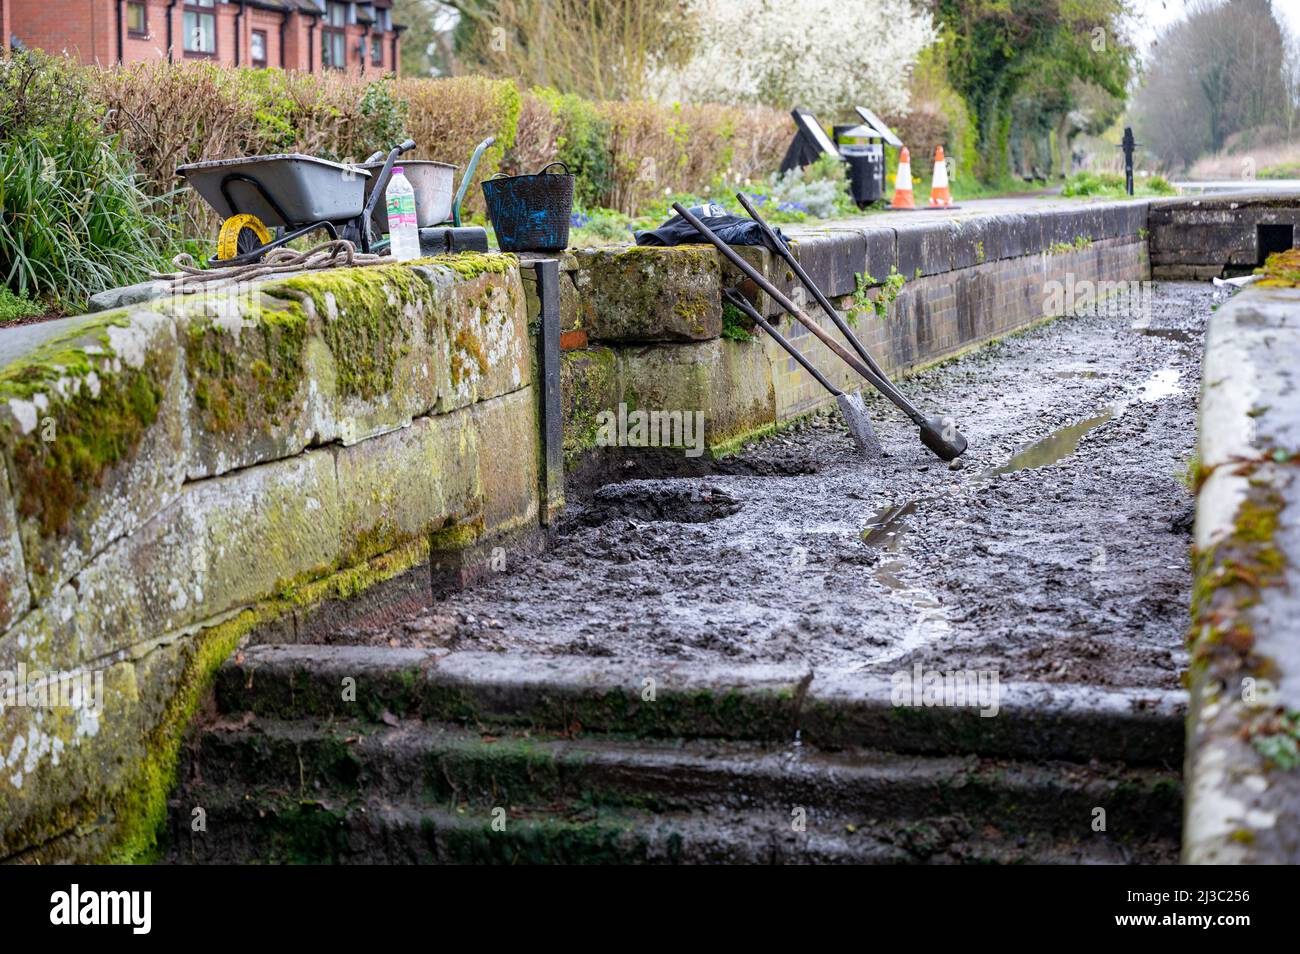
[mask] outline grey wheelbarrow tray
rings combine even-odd
[[[176,170],[224,219],[237,214],[253,214],[268,226],[295,229],[308,224],[323,222],[342,224],[361,215],[365,200],[365,185],[372,175],[369,171],[315,157],[294,153],[215,160],[181,166]]]
[[[371,252],[372,237],[370,219],[387,183],[396,159],[417,146],[409,138],[388,151],[369,200],[365,195],[365,185],[372,173],[354,166],[294,153],[210,161],[181,166],[176,171],[227,221],[232,215],[252,214],[281,233],[273,240],[224,260],[212,259],[209,264],[239,265],[258,261],[267,252],[321,228],[334,240],[341,236],[358,244],[362,252]]]
[[[461,227],[461,209],[470,183],[484,152],[495,143],[495,137],[487,137],[476,146],[467,165],[453,199],[452,194],[456,165],[430,160],[403,160],[402,167],[416,194],[417,208],[417,224],[420,229],[450,225]],[[382,235],[389,232],[384,198],[382,194],[372,217],[376,235]],[[384,152],[375,152],[360,165],[364,169],[382,169]],[[379,183],[373,179],[365,183],[365,195],[368,203]]]
[[[431,160],[402,160],[403,173],[415,191],[416,203],[417,227],[422,228],[437,226],[450,219],[452,211],[453,187],[456,166]],[[385,204],[382,200],[376,205],[372,218],[377,236],[390,232]],[[383,161],[363,163],[360,168],[377,172],[383,168]],[[365,195],[368,200],[374,187],[374,180],[364,182]]]

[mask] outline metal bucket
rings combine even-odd
[[[296,226],[319,221],[342,222],[360,215],[364,207],[364,189],[372,174],[362,169],[301,154],[278,154],[201,162],[182,166],[176,170],[224,219],[239,213],[253,214],[270,227]]]
[[[400,160],[394,165],[400,165],[415,192],[418,227],[425,228],[443,224],[451,218],[455,165],[426,160]],[[377,235],[389,232],[385,204],[382,198],[375,209],[372,219]],[[383,167],[383,161],[365,163],[359,167],[375,174],[365,182],[365,198],[367,202],[375,185],[375,177]]]

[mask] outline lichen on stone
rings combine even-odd
[[[341,396],[373,399],[392,390],[395,368],[404,348],[411,348],[412,317],[433,307],[433,290],[418,273],[405,265],[389,265],[315,272],[274,283],[266,289],[268,294],[311,303],[311,310],[319,322],[320,334],[333,355],[337,371],[337,386]]]
[[[245,429],[279,425],[285,412],[294,405],[304,378],[304,356],[310,320],[296,301],[244,309],[243,321],[236,325],[208,318],[194,318],[182,333],[187,369],[195,402],[205,427],[214,432],[228,434]]]
[[[15,468],[15,500],[21,516],[37,519],[43,536],[52,536],[68,530],[73,512],[85,504],[111,468],[133,456],[149,427],[157,420],[163,396],[164,362],[154,349],[146,349],[138,365],[122,359],[112,347],[110,329],[130,326],[124,311],[95,317],[54,338],[0,370],[0,401],[8,404],[15,419],[8,446]]]

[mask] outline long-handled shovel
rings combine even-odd
[[[847,394],[834,386],[815,366],[796,349],[794,345],[761,316],[745,298],[731,289],[724,289],[723,298],[743,312],[777,342],[819,383],[834,396],[844,421],[863,455],[871,459],[878,459],[883,452],[860,395],[856,394]]]
[[[717,236],[693,214],[678,202],[672,207],[743,274],[823,342],[826,346],[900,409],[919,427],[921,442],[943,460],[953,460],[966,450],[967,442],[950,417],[926,417],[898,391],[872,360],[869,365],[851,353]],[[837,327],[844,328],[838,316],[818,289],[815,293],[835,320]],[[798,275],[814,289],[809,278],[792,256],[788,261]],[[773,244],[779,251],[783,246],[777,238]],[[857,341],[851,333],[847,336],[852,341]],[[763,228],[767,225],[756,218]]]

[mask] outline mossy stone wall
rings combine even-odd
[[[6,331],[0,344],[0,650],[0,692],[13,687],[0,720],[0,856],[26,861],[147,859],[164,812],[180,738],[214,670],[243,640],[271,629],[291,631],[319,604],[355,596],[378,583],[427,570],[432,546],[475,545],[538,528],[538,430],[524,298],[517,261],[510,255],[461,255],[406,264],[311,273],[218,292],[165,298],[124,310]],[[102,706],[53,707],[15,694],[20,672],[25,689],[57,671],[102,679]]]

